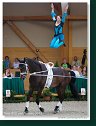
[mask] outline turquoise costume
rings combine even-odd
[[[63,45],[64,44],[63,39],[64,41],[64,34],[62,33],[63,31],[63,27],[65,20],[67,16],[67,12],[64,12],[62,16],[61,22],[58,26],[54,26],[54,30],[55,34],[53,39],[52,40],[50,44],[50,48],[57,48]],[[54,23],[56,23],[56,18],[55,20],[56,13],[55,12],[51,12],[52,20],[53,18]]]

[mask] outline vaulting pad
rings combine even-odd
[[[52,68],[54,67],[51,67],[47,62],[45,65],[48,71],[48,75],[46,80],[45,87],[48,87],[49,88],[52,82],[53,78],[53,73]]]

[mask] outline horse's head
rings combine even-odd
[[[30,73],[37,72],[41,70],[41,66],[39,62],[35,59],[33,58],[34,59],[27,58],[25,58],[21,60],[17,60],[21,63],[19,63],[19,68],[21,72],[21,78],[25,78],[28,72]]]
[[[19,68],[21,73],[19,74],[22,76],[19,76],[23,79],[25,79],[27,74],[28,66],[28,64],[26,62],[26,58],[25,58],[21,60],[19,59],[18,58],[19,64]]]

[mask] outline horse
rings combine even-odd
[[[29,112],[28,108],[29,108],[30,97],[32,97],[33,92],[36,88],[37,87],[38,87],[37,92],[36,99],[36,103],[38,106],[41,112],[44,112],[44,108],[42,107],[41,107],[39,98],[40,98],[41,95],[45,85],[48,73],[48,71],[45,64],[38,61],[34,59],[26,58],[25,58],[21,60],[19,59],[18,59],[20,63],[19,66],[21,74],[21,78],[25,79],[25,78],[27,74],[28,71],[30,73],[29,82],[29,91],[27,95],[27,99],[25,107],[24,113],[28,113]],[[57,92],[59,100],[59,101],[55,107],[54,109],[54,113],[60,112],[62,109],[62,103],[64,99],[64,93],[67,85],[69,85],[72,93],[75,99],[79,100],[79,97],[76,85],[75,84],[75,79],[76,81],[75,74],[73,71],[62,69],[64,68],[58,67],[54,67],[52,68],[53,74],[53,79],[51,85],[51,87],[56,87]],[[46,72],[41,72],[44,71]],[[38,73],[37,75],[35,74]],[[39,75],[40,73],[40,77]]]

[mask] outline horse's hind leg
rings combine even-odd
[[[34,90],[30,89],[27,96],[27,99],[25,107],[24,113],[28,113],[29,104],[30,98],[32,95],[33,91]]]
[[[75,98],[77,98],[75,99],[79,101],[80,99],[76,85],[72,82],[70,82],[69,86],[70,84],[70,89],[74,97]]]
[[[75,84],[76,79],[75,76],[75,74],[72,70],[71,72],[71,76],[74,76],[74,77],[72,77],[70,83],[69,82],[70,89],[75,99],[76,98],[79,102],[80,98],[78,92],[78,90]]]
[[[66,85],[63,83],[61,86],[60,84],[60,86],[57,90],[58,95],[59,99],[59,101],[56,106],[54,110],[54,112],[55,114],[61,111],[62,111],[62,102],[64,99],[64,94]],[[65,87],[63,86],[65,85]]]

